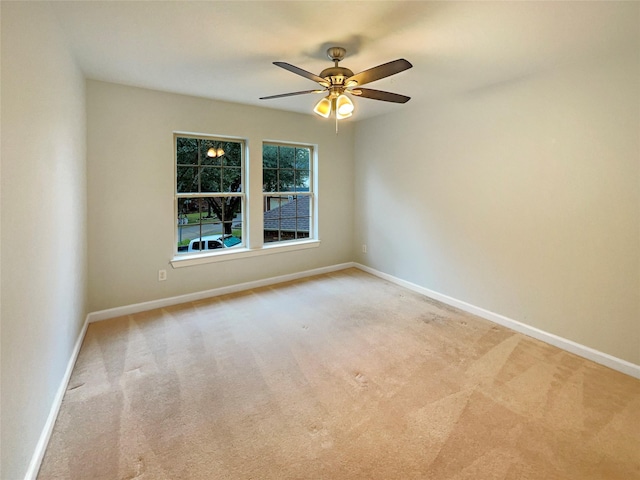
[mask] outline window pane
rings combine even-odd
[[[309,210],[310,200],[309,196],[300,196],[292,195],[290,196],[265,196],[264,203],[264,243],[274,242],[299,238],[308,238],[310,233],[310,217]]]
[[[178,253],[187,253],[189,245],[191,240],[200,238],[201,234],[201,224],[191,222],[187,224],[178,224],[178,240],[177,244],[178,248]],[[190,220],[194,217],[197,219],[199,218],[199,212],[194,214],[189,214]]]
[[[241,192],[241,168],[224,168],[222,178],[222,192]]]
[[[225,153],[222,159],[225,166],[241,167],[242,151],[242,144],[235,142],[226,142],[224,147]]]
[[[198,150],[197,139],[191,138],[177,137],[176,141],[177,145],[177,164],[182,165],[198,165]]]
[[[264,233],[264,243],[272,242],[276,242],[280,240],[279,236],[280,230],[280,219],[282,206],[288,202],[288,197],[272,196],[265,196],[264,201],[264,225],[263,229]]]
[[[198,167],[189,167],[177,166],[177,193],[198,193]]]
[[[201,164],[204,165],[211,165],[218,166],[222,164],[222,160],[224,153],[223,143],[218,141],[210,140],[201,140],[200,146]]]
[[[295,169],[307,170],[311,169],[310,168],[310,150],[306,148],[296,148],[296,160]]]
[[[217,167],[201,167],[201,192],[214,192],[216,193],[221,192],[221,168]]]
[[[310,178],[310,174],[309,170],[296,170],[295,174],[296,174],[295,184],[296,186],[296,191],[304,191],[308,192],[310,184],[309,183]]]
[[[219,223],[220,219],[214,211],[212,198],[206,198],[201,200],[200,221],[203,225],[208,224]]]
[[[242,198],[238,196],[232,196],[228,197],[218,197],[209,199],[215,214],[218,218],[220,223],[221,229],[220,233],[232,234],[241,238],[242,220],[242,214],[241,210],[242,206]]]
[[[198,204],[197,200],[191,199],[178,199],[178,216],[177,221],[178,225],[191,225],[199,223],[199,215]]]
[[[277,191],[284,192],[295,191],[295,177],[294,170],[290,169],[281,169],[279,170]]]
[[[293,147],[279,146],[279,168],[285,168],[290,169],[294,168],[295,164],[295,148]]]
[[[263,145],[263,168],[277,168],[278,164],[278,147],[271,145]]]
[[[263,192],[277,192],[277,187],[278,169],[263,169]]]
[[[222,248],[228,248],[242,246],[242,197],[232,196],[234,197],[205,197],[193,199],[178,199],[178,254],[194,253]]]

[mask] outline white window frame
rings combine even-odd
[[[302,238],[264,242],[264,248],[269,248],[313,241],[317,241],[317,233],[316,182],[317,161],[316,154],[316,146],[308,144],[265,140],[262,144],[261,155],[262,174],[264,174],[264,147],[267,145],[279,147],[304,148],[310,150],[309,159],[309,192],[290,191],[280,192],[268,192],[262,191],[262,196],[263,206],[267,197],[291,197],[295,196],[300,197],[304,196],[309,197],[309,233],[308,238]],[[263,238],[265,229],[263,224]]]
[[[246,218],[247,220],[246,207],[247,203],[246,184],[247,140],[241,138],[222,136],[178,132],[174,132],[173,144],[174,152],[174,221],[175,225],[174,232],[174,253],[172,261],[178,261],[183,258],[190,259],[208,256],[213,256],[222,255],[229,252],[225,249],[194,252],[190,254],[178,253],[178,246],[180,226],[177,221],[179,217],[178,206],[180,199],[185,199],[241,197],[242,246],[235,247],[228,250],[242,249],[246,244]],[[178,138],[189,138],[222,142],[232,142],[241,144],[241,159],[240,163],[241,171],[241,192],[203,192],[179,193],[177,190],[177,175],[178,171],[177,152],[177,142]]]

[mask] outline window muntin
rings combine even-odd
[[[220,251],[239,246],[243,246],[245,194],[243,190],[244,142],[237,140],[180,134],[175,136],[176,156],[176,196],[177,254],[209,253],[214,250]]]
[[[312,171],[313,148],[309,146],[263,143],[263,216],[264,220],[263,235],[264,244],[271,243],[314,238],[313,225],[313,200],[314,202]]]

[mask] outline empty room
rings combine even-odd
[[[236,1],[1,1],[0,302],[0,476],[1,480],[98,479],[232,479],[627,480],[640,477],[640,2]]]

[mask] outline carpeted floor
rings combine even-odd
[[[591,480],[640,480],[640,381],[473,316],[450,308],[355,269],[351,269],[308,279],[119,318],[90,325],[39,474],[39,479],[268,479]]]

